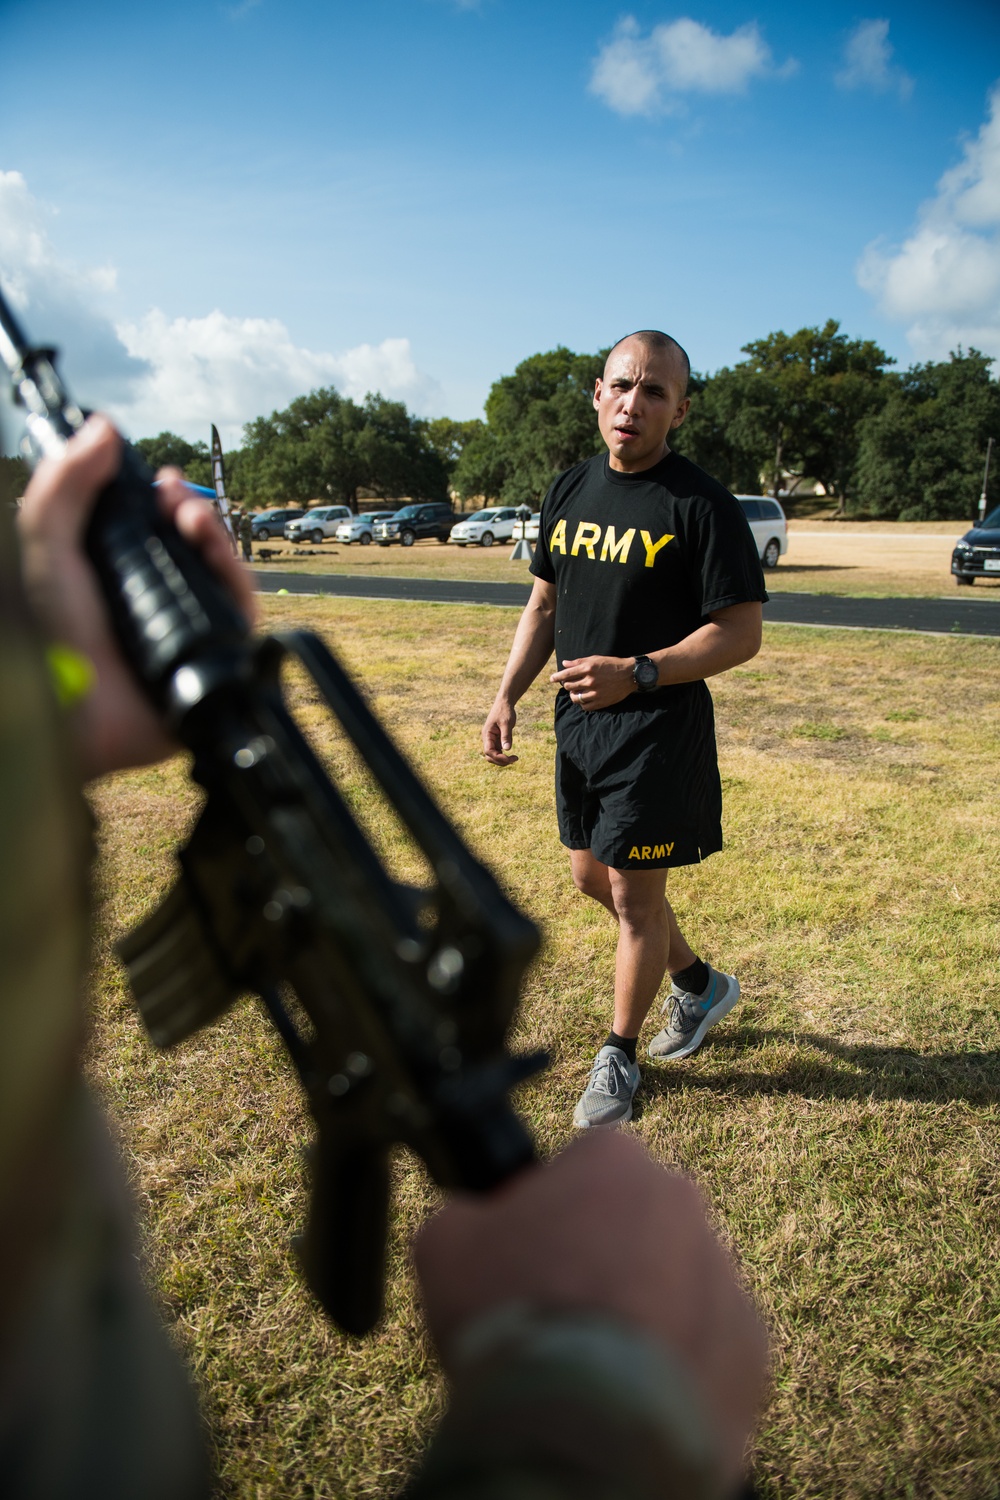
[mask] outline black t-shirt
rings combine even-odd
[[[611,470],[607,455],[598,455],[558,475],[544,500],[532,574],[557,586],[555,650],[559,662],[592,655],[633,656],[675,645],[699,627],[710,613],[737,603],[768,600],[758,552],[741,506],[725,488],[687,459],[672,452],[655,467],[634,475]]]

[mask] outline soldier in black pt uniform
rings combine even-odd
[[[664,895],[668,868],[696,863],[722,847],[721,798],[712,703],[705,679],[747,660],[759,650],[765,587],[755,544],[739,505],[725,488],[670,448],[669,436],[687,416],[689,361],[677,342],[660,332],[645,331],[623,338],[611,351],[593,397],[607,451],[559,475],[543,502],[531,597],[521,619],[497,697],[483,728],[484,755],[497,766],[511,765],[516,703],[556,650],[556,800],[561,841],[569,849],[572,875],[578,889],[602,903],[619,923],[613,1025],[574,1114],[581,1128],[629,1119],[641,1075],[636,1061],[637,1038],[667,971],[671,977],[666,1024],[648,1046],[655,1059],[677,1059],[694,1053],[710,1027],[731,1011],[739,996],[739,981],[704,962],[688,944]]]

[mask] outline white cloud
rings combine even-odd
[[[357,400],[375,389],[420,411],[438,403],[440,388],[416,369],[408,338],[387,339],[377,346],[363,344],[340,355],[296,347],[285,325],[276,319],[230,317],[217,310],[204,317],[170,319],[154,308],[140,322],[120,325],[117,332],[128,352],[149,363],[152,372],[138,398],[114,411],[135,435],[152,433],[165,427],[189,436],[202,436],[208,424],[215,421],[226,444],[239,442],[241,425],[254,416],[266,414],[308,390],[331,385]]]
[[[33,198],[21,173],[0,170],[0,278],[15,310],[25,316],[28,336],[38,343],[53,342],[65,350],[66,380],[86,380],[86,398],[92,406],[129,399],[149,372],[147,365],[131,356],[116,336],[108,314],[117,281],[112,267],[82,270],[56,253],[49,236],[49,226],[56,215]]]
[[[835,75],[835,82],[839,87],[850,90],[865,88],[878,92],[897,91],[902,99],[908,98],[913,88],[913,79],[900,68],[892,65],[893,47],[888,41],[889,21],[885,19],[868,19],[860,22],[850,34],[844,48],[844,68]]]
[[[413,359],[409,338],[386,338],[377,346],[364,343],[333,358],[336,369],[335,384],[345,394],[357,400],[369,392],[378,391],[384,396],[405,401],[416,411],[425,414],[432,408],[437,409],[441,398],[441,391],[437,382],[418,371]]]
[[[681,106],[681,94],[734,94],[743,92],[752,79],[764,76],[787,76],[798,67],[793,59],[776,69],[771,52],[754,22],[723,35],[687,17],[656,26],[644,37],[635,18],[628,15],[618,22],[613,36],[594,61],[589,89],[618,113],[632,115],[676,112]]]
[[[285,325],[276,319],[234,317],[217,310],[204,317],[171,319],[155,307],[135,322],[115,322],[116,272],[110,267],[80,270],[56,252],[49,233],[56,214],[33,198],[21,173],[0,171],[0,278],[31,339],[56,343],[64,354],[59,363],[72,394],[84,404],[109,410],[132,437],[147,436],[168,428],[192,439],[205,438],[214,421],[227,445],[239,442],[243,424],[318,386],[333,386],[357,400],[376,390],[422,414],[440,409],[442,394],[439,385],[417,369],[407,338],[387,338],[377,345],[365,343],[339,354],[296,347]]]
[[[867,247],[856,270],[859,284],[878,298],[880,309],[890,318],[908,324],[907,336],[915,354],[922,359],[941,359],[960,344],[976,347],[1000,359],[1000,87],[997,83],[990,96],[989,115],[975,139],[966,143],[961,161],[941,176],[935,197],[922,204],[915,229],[900,247],[887,247],[877,242]]]

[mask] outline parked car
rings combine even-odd
[[[484,547],[492,546],[495,541],[511,540],[517,520],[517,509],[513,507],[483,509],[453,525],[450,540],[460,546],[476,543]]]
[[[743,509],[756,543],[761,562],[767,568],[776,568],[780,557],[788,551],[786,516],[779,502],[771,497],[736,495],[737,499]]]
[[[978,522],[957,542],[952,555],[951,571],[958,585],[972,585],[977,577],[992,577],[1000,581],[1000,506],[984,517],[983,522]]]
[[[455,517],[450,505],[436,502],[406,505],[390,517],[377,520],[374,525],[374,538],[379,545],[386,546],[398,542],[404,546],[412,546],[418,539],[434,537],[441,543],[447,542]]]
[[[536,543],[538,539],[540,522],[540,511],[531,515],[530,519],[525,522],[516,519],[511,537],[515,540],[523,539],[532,543]]]
[[[353,518],[349,506],[338,506],[316,507],[305,512],[299,519],[291,521],[286,525],[284,534],[286,539],[295,543],[307,540],[317,543],[334,536],[338,525]]]
[[[350,544],[356,541],[362,545],[370,545],[373,539],[375,522],[383,518],[382,512],[360,514],[338,524],[335,533],[336,540],[341,543]]]
[[[306,514],[301,508],[284,508],[282,509],[270,509],[252,516],[251,521],[252,540],[267,541],[274,537],[282,537],[287,523]]]

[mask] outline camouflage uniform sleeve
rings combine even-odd
[[[84,1030],[83,996],[90,926],[87,873],[92,831],[38,636],[23,594],[10,514],[0,512],[0,913],[0,1490],[19,1500],[78,1500],[86,1495],[114,1500],[201,1500],[209,1494],[209,1474],[193,1395],[143,1286],[135,1251],[132,1213],[105,1126],[81,1082],[79,1056]]]
[[[657,1343],[615,1321],[588,1314],[535,1314],[509,1306],[481,1321],[464,1335],[456,1364],[451,1403],[418,1471],[400,1500],[589,1500],[721,1500],[729,1491],[721,1484],[713,1435],[681,1369]]]

